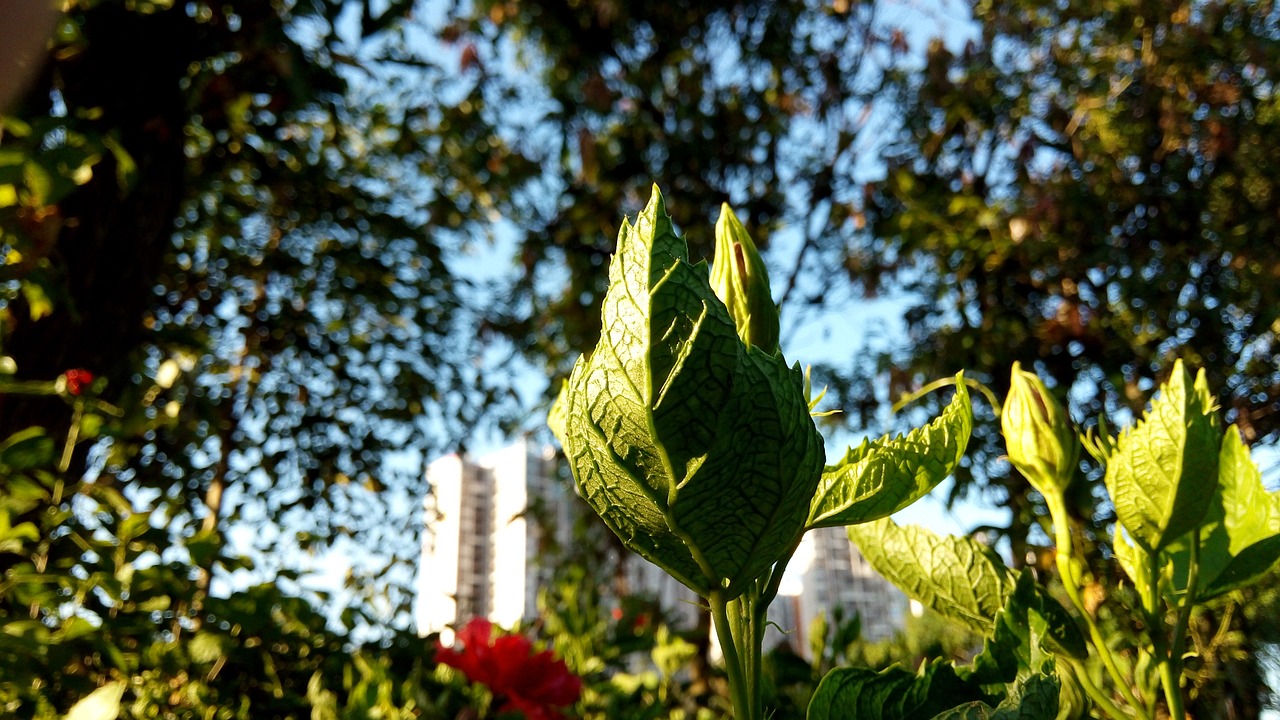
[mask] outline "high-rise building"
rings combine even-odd
[[[426,473],[431,492],[425,504],[426,517],[416,616],[419,633],[440,632],[447,643],[454,628],[479,615],[507,627],[536,616],[537,589],[550,580],[550,569],[538,563],[541,527],[525,515],[526,506],[539,502],[554,520],[554,531],[568,535],[575,510],[586,506],[572,501],[569,490],[554,480],[555,453],[551,451],[536,452],[528,439],[472,461],[451,454],[432,463]],[[840,528],[824,528],[807,533],[791,562],[779,596],[770,607],[770,620],[783,630],[770,627],[765,640],[770,647],[786,641],[799,655],[809,654],[811,624],[820,612],[829,616],[839,606],[847,617],[859,613],[865,639],[890,637],[902,625],[907,605],[905,596],[873,571]],[[690,628],[696,621],[700,598],[660,569],[636,556],[629,556],[623,569],[621,591],[654,599],[670,620]]]
[[[869,640],[887,639],[902,628],[908,605],[905,595],[876,572],[851,542],[843,528],[818,528],[807,533],[789,568],[796,571],[795,599],[797,619],[793,647],[800,654],[808,655],[810,623],[822,612],[830,621],[836,608],[840,608],[845,618],[860,617],[863,638]]]
[[[453,628],[480,615],[508,628],[536,615],[537,589],[550,580],[550,569],[537,562],[541,526],[526,516],[526,509],[537,500],[558,517],[551,526],[567,532],[570,508],[563,486],[553,481],[553,452],[534,453],[529,440],[522,440],[504,449],[484,456],[473,463],[455,454],[438,459],[428,467],[427,478],[431,491],[424,504],[426,525],[419,576],[416,621],[420,633],[440,632],[449,641]]]

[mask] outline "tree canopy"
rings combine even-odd
[[[1207,370],[1227,414],[1251,442],[1273,444],[1280,435],[1280,368],[1275,363],[1278,302],[1277,200],[1272,197],[1280,155],[1272,128],[1279,118],[1272,71],[1280,57],[1280,17],[1272,3],[1183,3],[1107,2],[1061,4],[1022,1],[978,3],[982,36],[956,53],[937,43],[929,48],[925,72],[897,76],[892,89],[904,123],[886,146],[886,178],[866,186],[870,234],[852,257],[851,276],[872,286],[885,285],[908,291],[918,299],[904,314],[910,338],[891,362],[897,391],[962,366],[1004,395],[1010,365],[1019,360],[1054,379],[1080,419],[1135,411],[1177,357]],[[973,475],[1007,487],[1007,495],[1018,511],[1027,512],[1026,484],[992,462],[1001,450],[988,444],[987,465],[973,468]]]

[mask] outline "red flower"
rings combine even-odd
[[[67,392],[72,395],[79,396],[87,386],[92,383],[95,377],[90,371],[82,369],[73,369],[67,371],[64,375]]]
[[[436,660],[462,671],[471,681],[485,684],[502,704],[497,708],[497,712],[521,711],[528,720],[556,720],[563,717],[555,708],[572,704],[580,698],[582,684],[580,678],[570,672],[564,662],[549,651],[533,652],[532,642],[520,635],[506,635],[492,638],[493,625],[485,618],[477,618],[468,623],[457,635],[464,648],[460,651],[437,645]]]

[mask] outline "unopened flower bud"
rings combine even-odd
[[[1001,415],[1001,423],[1010,461],[1043,495],[1061,495],[1069,484],[1075,471],[1080,446],[1073,427],[1065,413],[1036,374],[1024,371],[1016,361],[1012,370],[1010,390]]]
[[[758,347],[769,354],[778,350],[780,327],[778,310],[772,299],[766,268],[753,242],[728,205],[724,204],[715,229],[716,247],[711,270],[711,285],[715,293],[726,306],[744,343]]]

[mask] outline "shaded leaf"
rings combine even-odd
[[[42,427],[31,427],[11,435],[0,446],[0,465],[12,471],[22,471],[51,465],[54,451],[54,444]]]
[[[825,676],[814,693],[808,709],[808,720],[843,720],[850,717],[865,720],[905,720],[913,718],[930,718],[962,703],[991,701],[978,685],[961,679],[951,665],[936,662],[923,666],[919,676],[895,666],[879,672],[864,668],[837,668]]]
[[[1056,678],[1050,675],[1039,674],[1029,676],[1016,684],[1004,701],[995,707],[980,701],[973,701],[934,716],[934,720],[1053,720],[1057,717],[1059,706],[1059,684]]]

